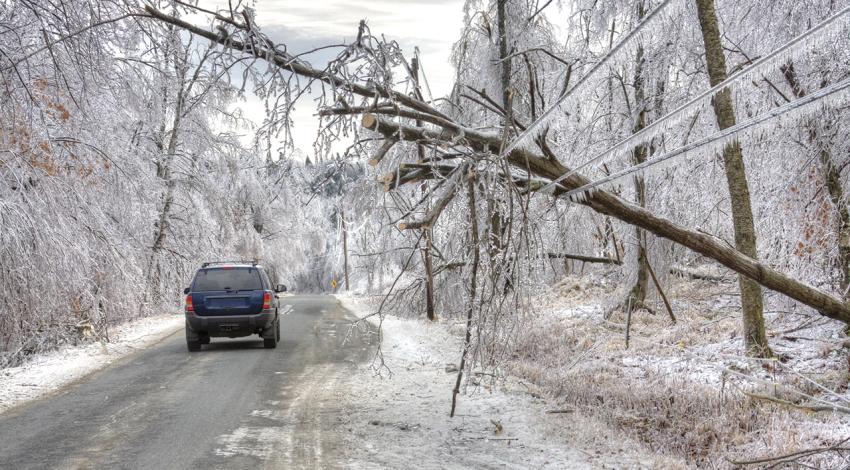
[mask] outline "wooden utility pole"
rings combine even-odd
[[[427,226],[423,228],[424,247],[422,254],[425,271],[425,277],[426,315],[428,319],[432,321],[436,319],[435,310],[433,266],[432,257],[432,227]],[[416,98],[422,100],[423,98],[421,91],[419,79],[419,73],[420,67],[418,54],[411,60],[411,67],[412,77],[414,81],[414,93]],[[423,144],[417,143],[418,162],[422,162],[425,157],[425,150]],[[423,181],[422,186],[423,193],[427,192],[427,182]],[[419,120],[416,120],[416,126],[420,127],[423,123]]]
[[[344,213],[340,207],[340,217],[342,233],[343,242],[344,266],[344,271],[345,289],[347,292],[350,288],[349,279],[348,247],[347,246],[347,228]]]
[[[511,85],[512,62],[509,51],[507,24],[507,6],[508,0],[497,0],[497,20],[500,69],[500,81],[502,96],[502,105],[505,111],[503,127],[506,138],[513,122],[513,91]],[[497,192],[488,197],[488,210],[490,214],[489,231],[487,238],[487,247],[491,266],[499,266],[497,259],[506,248],[504,236],[511,222],[502,212],[502,203],[506,202]],[[501,273],[505,280],[504,290],[512,288],[512,267],[503,265],[501,269],[491,270],[491,279],[495,284],[497,276]],[[529,75],[529,83],[534,79]]]

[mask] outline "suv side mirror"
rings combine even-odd
[[[185,294],[189,294],[190,290],[190,288],[188,287],[186,288],[184,288],[183,292],[184,296]]]
[[[287,287],[286,286],[282,284],[278,284],[275,288],[275,292],[278,293],[285,292],[287,291]]]

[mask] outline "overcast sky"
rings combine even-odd
[[[450,93],[454,72],[450,64],[451,46],[459,38],[463,16],[463,0],[256,0],[256,17],[258,25],[274,42],[286,44],[290,52],[299,53],[319,46],[351,41],[356,37],[359,21],[365,18],[373,35],[397,41],[407,56],[412,58],[414,47],[419,47],[423,69],[434,96],[444,96]],[[295,146],[310,155],[317,128],[314,103],[306,98],[297,108],[293,116],[295,123],[294,134]],[[248,101],[239,105],[247,117],[259,124],[264,116],[263,105],[253,95]],[[208,9],[227,7],[227,0],[201,0],[201,6]],[[323,66],[328,57],[314,56],[311,61],[317,66]]]

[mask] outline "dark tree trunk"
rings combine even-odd
[[[499,49],[499,55],[501,66],[500,72],[502,96],[503,106],[507,113],[510,114],[509,106],[511,105],[510,100],[510,93],[511,61],[508,50],[508,40],[506,28],[506,8],[508,0],[497,0],[497,21]]]
[[[634,227],[638,253],[637,260],[637,270],[635,283],[628,293],[624,302],[624,307],[629,313],[636,308],[649,308],[645,303],[648,287],[648,260],[646,250],[646,236],[644,230],[638,227]],[[637,108],[637,117],[632,133],[637,133],[645,128],[647,124],[647,106],[645,94],[645,80],[643,76],[644,56],[644,48],[640,45],[637,50],[634,83],[634,103]],[[641,207],[646,208],[646,190],[645,181],[642,176],[635,176],[634,181],[635,185],[636,203]],[[648,149],[646,145],[639,145],[633,149],[632,156],[634,165],[644,163],[647,158]],[[645,14],[643,2],[641,0],[638,4],[638,18],[642,19]]]

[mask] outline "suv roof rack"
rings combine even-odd
[[[232,260],[214,261],[206,262],[202,263],[202,269],[213,265],[232,264],[243,264],[255,266],[259,265],[259,260]]]

